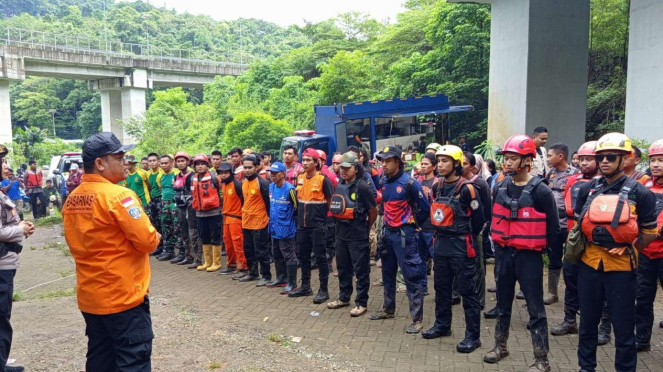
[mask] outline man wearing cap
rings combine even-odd
[[[286,167],[282,162],[274,162],[269,169],[272,182],[269,186],[270,202],[270,213],[269,230],[272,240],[273,253],[276,272],[276,280],[268,284],[267,287],[285,287],[279,292],[286,295],[297,287],[297,267],[299,263],[297,258],[295,237],[296,229],[297,198],[294,186],[285,181]]]
[[[366,172],[355,153],[348,152],[342,156],[342,160],[340,165],[342,181],[338,186],[333,196],[330,209],[335,218],[336,224],[336,251],[337,269],[339,273],[339,286],[340,292],[337,300],[327,304],[328,308],[335,309],[349,305],[353,289],[353,274],[357,277],[356,286],[357,294],[355,298],[355,307],[349,312],[352,317],[362,316],[367,311],[368,293],[370,286],[370,261],[369,232],[371,227],[375,222],[378,213],[376,200],[371,188],[363,179],[361,172]]]
[[[71,192],[81,184],[81,178],[82,174],[79,169],[79,165],[76,163],[71,163],[70,169],[68,177],[66,183],[67,190],[67,194],[71,194]]]
[[[327,224],[326,220],[330,202],[333,192],[333,185],[330,179],[318,172],[319,154],[315,149],[309,148],[304,151],[302,158],[302,164],[305,173],[298,176],[296,188],[298,200],[298,212],[297,235],[298,257],[300,261],[302,274],[302,285],[297,290],[289,292],[288,297],[312,296],[312,290],[310,285],[311,271],[311,252],[314,253],[319,269],[320,288],[313,301],[317,305],[329,300],[328,286],[329,267],[326,254],[326,242]]]
[[[116,184],[127,178],[124,155],[135,145],[122,145],[115,135],[108,131],[91,135],[83,144],[82,156],[85,170],[81,184],[69,196],[62,212],[66,240],[76,264],[78,305],[86,323],[86,333],[88,340],[86,371],[151,371],[151,355],[153,334],[148,295],[151,272],[148,254],[156,249],[161,238],[140,206],[140,202],[135,193]]]
[[[402,149],[397,146],[387,146],[377,158],[382,162],[385,177],[381,186],[382,192],[384,231],[381,255],[384,290],[384,304],[382,310],[371,316],[371,320],[389,319],[394,317],[396,302],[396,277],[399,266],[404,276],[412,321],[406,332],[412,334],[419,333],[422,329],[424,293],[423,281],[427,280],[426,273],[426,264],[421,258],[418,248],[418,229],[428,218],[430,205],[419,182],[415,180],[404,172],[404,163],[402,159]]]
[[[150,197],[148,185],[148,176],[146,172],[138,168],[137,165],[138,161],[134,155],[129,154],[124,157],[128,165],[128,175],[124,185],[136,193],[141,203],[143,210],[147,210],[148,205],[150,201]]]

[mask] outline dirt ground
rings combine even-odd
[[[364,371],[360,366],[308,350],[284,336],[274,333],[267,333],[258,327],[226,321],[221,313],[201,318],[195,309],[186,306],[164,296],[151,295],[151,307],[155,336],[152,359],[153,371],[321,371]],[[77,308],[74,290],[76,283],[74,272],[74,263],[64,243],[61,226],[38,228],[35,235],[26,240],[15,282],[15,292],[19,292],[19,300],[14,303],[12,318],[14,337],[10,359],[16,359],[16,365],[23,365],[27,371],[84,371],[86,347],[83,318]]]

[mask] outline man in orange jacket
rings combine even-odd
[[[116,184],[128,178],[123,154],[132,149],[133,145],[122,145],[113,133],[103,132],[89,137],[83,145],[84,174],[80,185],[69,196],[62,212],[66,240],[76,264],[78,305],[84,317],[88,339],[86,370],[98,372],[133,371],[151,371],[151,354],[153,334],[149,306],[148,292],[151,274],[148,254],[156,249],[161,238],[141,208],[141,203],[134,192]]]

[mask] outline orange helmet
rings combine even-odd
[[[502,154],[509,152],[516,153],[525,156],[529,156],[536,157],[536,146],[532,138],[527,135],[520,134],[516,134],[507,139],[503,148],[501,151]]]
[[[204,154],[197,154],[193,159],[194,166],[197,162],[202,162],[209,166],[209,161],[208,157]]]
[[[596,150],[597,141],[589,141],[584,143],[580,146],[580,147],[577,153],[578,156],[595,156],[595,148]]]
[[[326,164],[327,160],[327,156],[326,153],[322,150],[318,149],[317,151],[319,155],[320,159],[322,159]]]
[[[175,162],[179,157],[184,158],[188,161],[186,162],[190,161],[190,157],[188,153],[185,151],[180,151],[175,154],[174,158]]]
[[[649,146],[648,155],[649,157],[657,155],[663,155],[663,139],[659,139],[652,143],[650,147]]]

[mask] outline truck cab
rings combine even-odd
[[[399,145],[405,150],[422,136],[429,138],[429,142],[437,141],[443,143],[450,126],[448,114],[471,110],[472,106],[450,106],[447,95],[440,94],[428,96],[389,99],[385,100],[340,104],[329,106],[315,106],[315,131],[311,130],[296,131],[294,136],[284,138],[280,149],[282,154],[284,146],[291,145],[295,147],[300,159],[303,151],[310,147],[324,151],[328,155],[327,159],[330,164],[334,152],[345,153],[350,145],[361,145],[371,157],[386,146]],[[418,117],[435,115],[437,121],[420,123]]]

